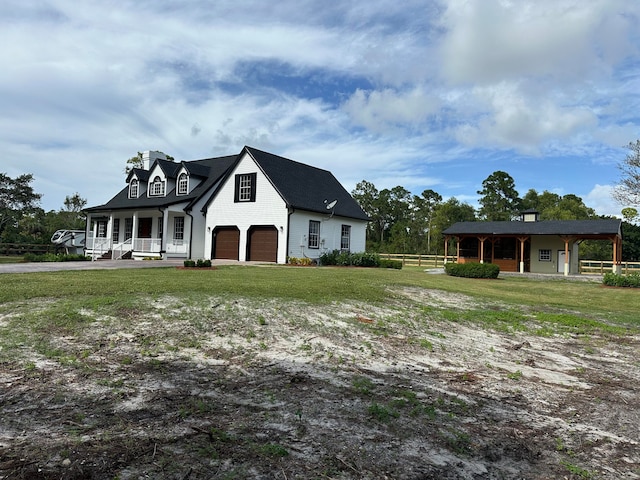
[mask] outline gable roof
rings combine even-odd
[[[369,218],[359,205],[334,176],[331,172],[250,147],[246,146],[243,150],[251,156],[269,179],[274,187],[279,193],[288,207],[314,212],[326,214],[334,213],[335,215],[368,221]],[[327,205],[336,200],[335,208],[327,209]]]
[[[588,236],[621,236],[621,219],[599,219],[589,220],[537,221],[533,222],[517,221],[496,221],[458,222],[443,231],[444,235],[464,236],[469,235],[500,235],[505,236],[514,235],[566,235],[583,237]]]
[[[330,214],[367,221],[370,219],[359,205],[334,176],[331,172],[250,147],[245,146],[240,154],[199,160],[176,162],[158,159],[148,170],[134,168],[127,178],[129,182],[134,171],[140,180],[149,180],[150,171],[157,164],[168,178],[175,178],[183,166],[192,175],[206,179],[187,195],[177,195],[174,188],[164,196],[150,197],[144,194],[135,199],[128,198],[129,189],[128,185],[105,204],[85,209],[88,212],[93,212],[145,208],[161,208],[178,203],[189,202],[184,210],[188,211],[205,195],[211,195],[202,210],[205,211],[231,173],[236,164],[245,153],[251,156],[285,202],[290,208],[325,214]],[[327,209],[327,205],[336,200],[335,206],[331,209]]]

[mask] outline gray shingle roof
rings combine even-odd
[[[148,197],[144,195],[136,199],[128,199],[128,185],[105,204],[85,209],[89,212],[94,212],[141,208],[159,208],[178,203],[189,201],[187,211],[204,195],[210,195],[209,203],[214,199],[217,192],[245,151],[246,151],[256,162],[289,207],[314,212],[327,214],[332,213],[339,216],[364,220],[370,220],[359,205],[336,179],[331,172],[301,163],[250,147],[244,147],[243,151],[237,155],[190,161],[176,162],[156,160],[168,177],[175,178],[182,165],[192,174],[207,179],[187,195],[176,195],[175,189],[169,192],[163,197]],[[146,170],[134,169],[139,178],[148,178],[149,174]],[[327,209],[327,203],[338,201],[332,210]]]
[[[344,188],[331,172],[250,147],[245,147],[246,151],[252,156],[280,194],[289,207],[320,213],[331,213],[327,208],[327,204],[337,200],[335,206],[332,210],[335,215],[364,220],[369,220],[369,218],[359,205]]]
[[[128,197],[129,187],[125,187],[109,201],[103,205],[89,208],[85,211],[92,212],[144,208],[159,208],[178,203],[189,202],[187,209],[228,173],[237,160],[237,155],[219,157],[188,162],[183,162],[189,164],[193,163],[193,167],[197,170],[199,176],[207,169],[208,173],[207,179],[186,195],[177,195],[174,188],[162,197],[148,197],[145,193],[135,200]],[[182,163],[175,163],[174,166],[165,165],[165,172],[168,176],[167,170],[171,170],[174,175],[181,169]],[[136,173],[145,172],[148,178],[148,171],[136,169]],[[162,161],[170,164],[174,162]]]
[[[597,220],[578,220],[526,222],[522,221],[464,222],[458,222],[442,232],[446,235],[565,235],[584,236],[599,235],[603,236],[616,235],[621,235],[621,219],[599,219]]]

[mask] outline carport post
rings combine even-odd
[[[518,239],[520,243],[520,258],[519,269],[519,273],[525,273],[524,250],[525,252],[525,242],[527,241],[528,237],[518,237]]]

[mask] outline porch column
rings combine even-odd
[[[93,236],[92,253],[91,260],[95,262],[95,253],[97,234],[97,230],[98,228],[97,221],[94,221],[93,228]]]
[[[109,216],[109,220],[107,226],[106,232],[106,236],[109,240],[110,250],[113,246],[112,242],[113,238],[113,231],[114,215],[112,211]]]
[[[519,272],[521,273],[525,273],[525,263],[524,259],[525,243],[528,239],[528,237],[518,237],[518,239],[520,243],[520,253]]]
[[[138,226],[138,212],[134,212],[133,214],[132,221],[132,232],[131,236],[132,240],[132,252],[135,251],[136,247],[137,234]]]
[[[622,274],[621,256],[622,258],[622,242],[620,237],[616,237],[612,239],[613,247],[613,253],[612,272],[616,274]]]
[[[444,253],[444,259],[443,263],[445,264],[447,263],[448,249],[448,245],[450,237],[449,236],[445,236]]]
[[[456,256],[456,263],[460,263],[460,237],[455,237],[456,239],[456,245],[457,249]]]
[[[478,257],[481,264],[484,263],[484,243],[487,238],[488,237],[478,237],[479,243],[479,253]]]
[[[570,272],[570,264],[569,243],[571,242],[575,239],[574,238],[566,236],[561,236],[561,238],[564,242],[565,246],[564,271],[563,272],[564,276],[568,276]]]
[[[167,251],[169,245],[168,238],[172,238],[173,232],[170,237],[169,232],[169,209],[162,209],[162,218],[163,226],[162,231],[161,246],[161,250]],[[166,252],[164,256],[166,259]]]

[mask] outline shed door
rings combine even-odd
[[[213,230],[213,253],[212,257],[215,259],[226,259],[239,260],[239,251],[240,231],[235,227],[219,227]]]
[[[277,262],[277,253],[278,233],[276,227],[272,226],[255,226],[250,228],[249,239],[249,251],[248,260],[255,261]]]
[[[565,250],[558,250],[558,256],[557,269],[558,273],[564,273],[565,257]],[[568,260],[569,266],[569,272],[570,270],[570,261],[571,251],[569,251],[569,256]]]

